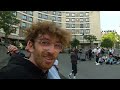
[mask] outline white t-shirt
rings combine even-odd
[[[58,65],[58,60],[55,60],[54,65]]]
[[[55,60],[54,64],[49,70],[48,75],[48,79],[61,79],[59,75],[57,70],[54,65],[58,65],[58,60]]]

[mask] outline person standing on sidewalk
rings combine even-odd
[[[71,57],[70,55],[72,66],[72,72],[68,75],[69,79],[72,79],[71,75],[73,74],[73,79],[76,79],[77,69],[77,55],[74,48],[73,49],[71,53]]]

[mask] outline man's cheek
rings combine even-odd
[[[54,54],[54,58],[55,56],[57,58],[59,53],[57,52],[55,52]]]

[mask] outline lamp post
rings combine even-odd
[[[83,34],[83,49],[84,47],[84,29],[83,32],[82,36]]]
[[[84,31],[83,33],[83,45],[84,43]]]

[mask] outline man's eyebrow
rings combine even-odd
[[[60,41],[56,41],[56,43],[62,43]]]
[[[38,40],[48,40],[50,39],[46,38],[42,37],[44,38],[38,38]]]

